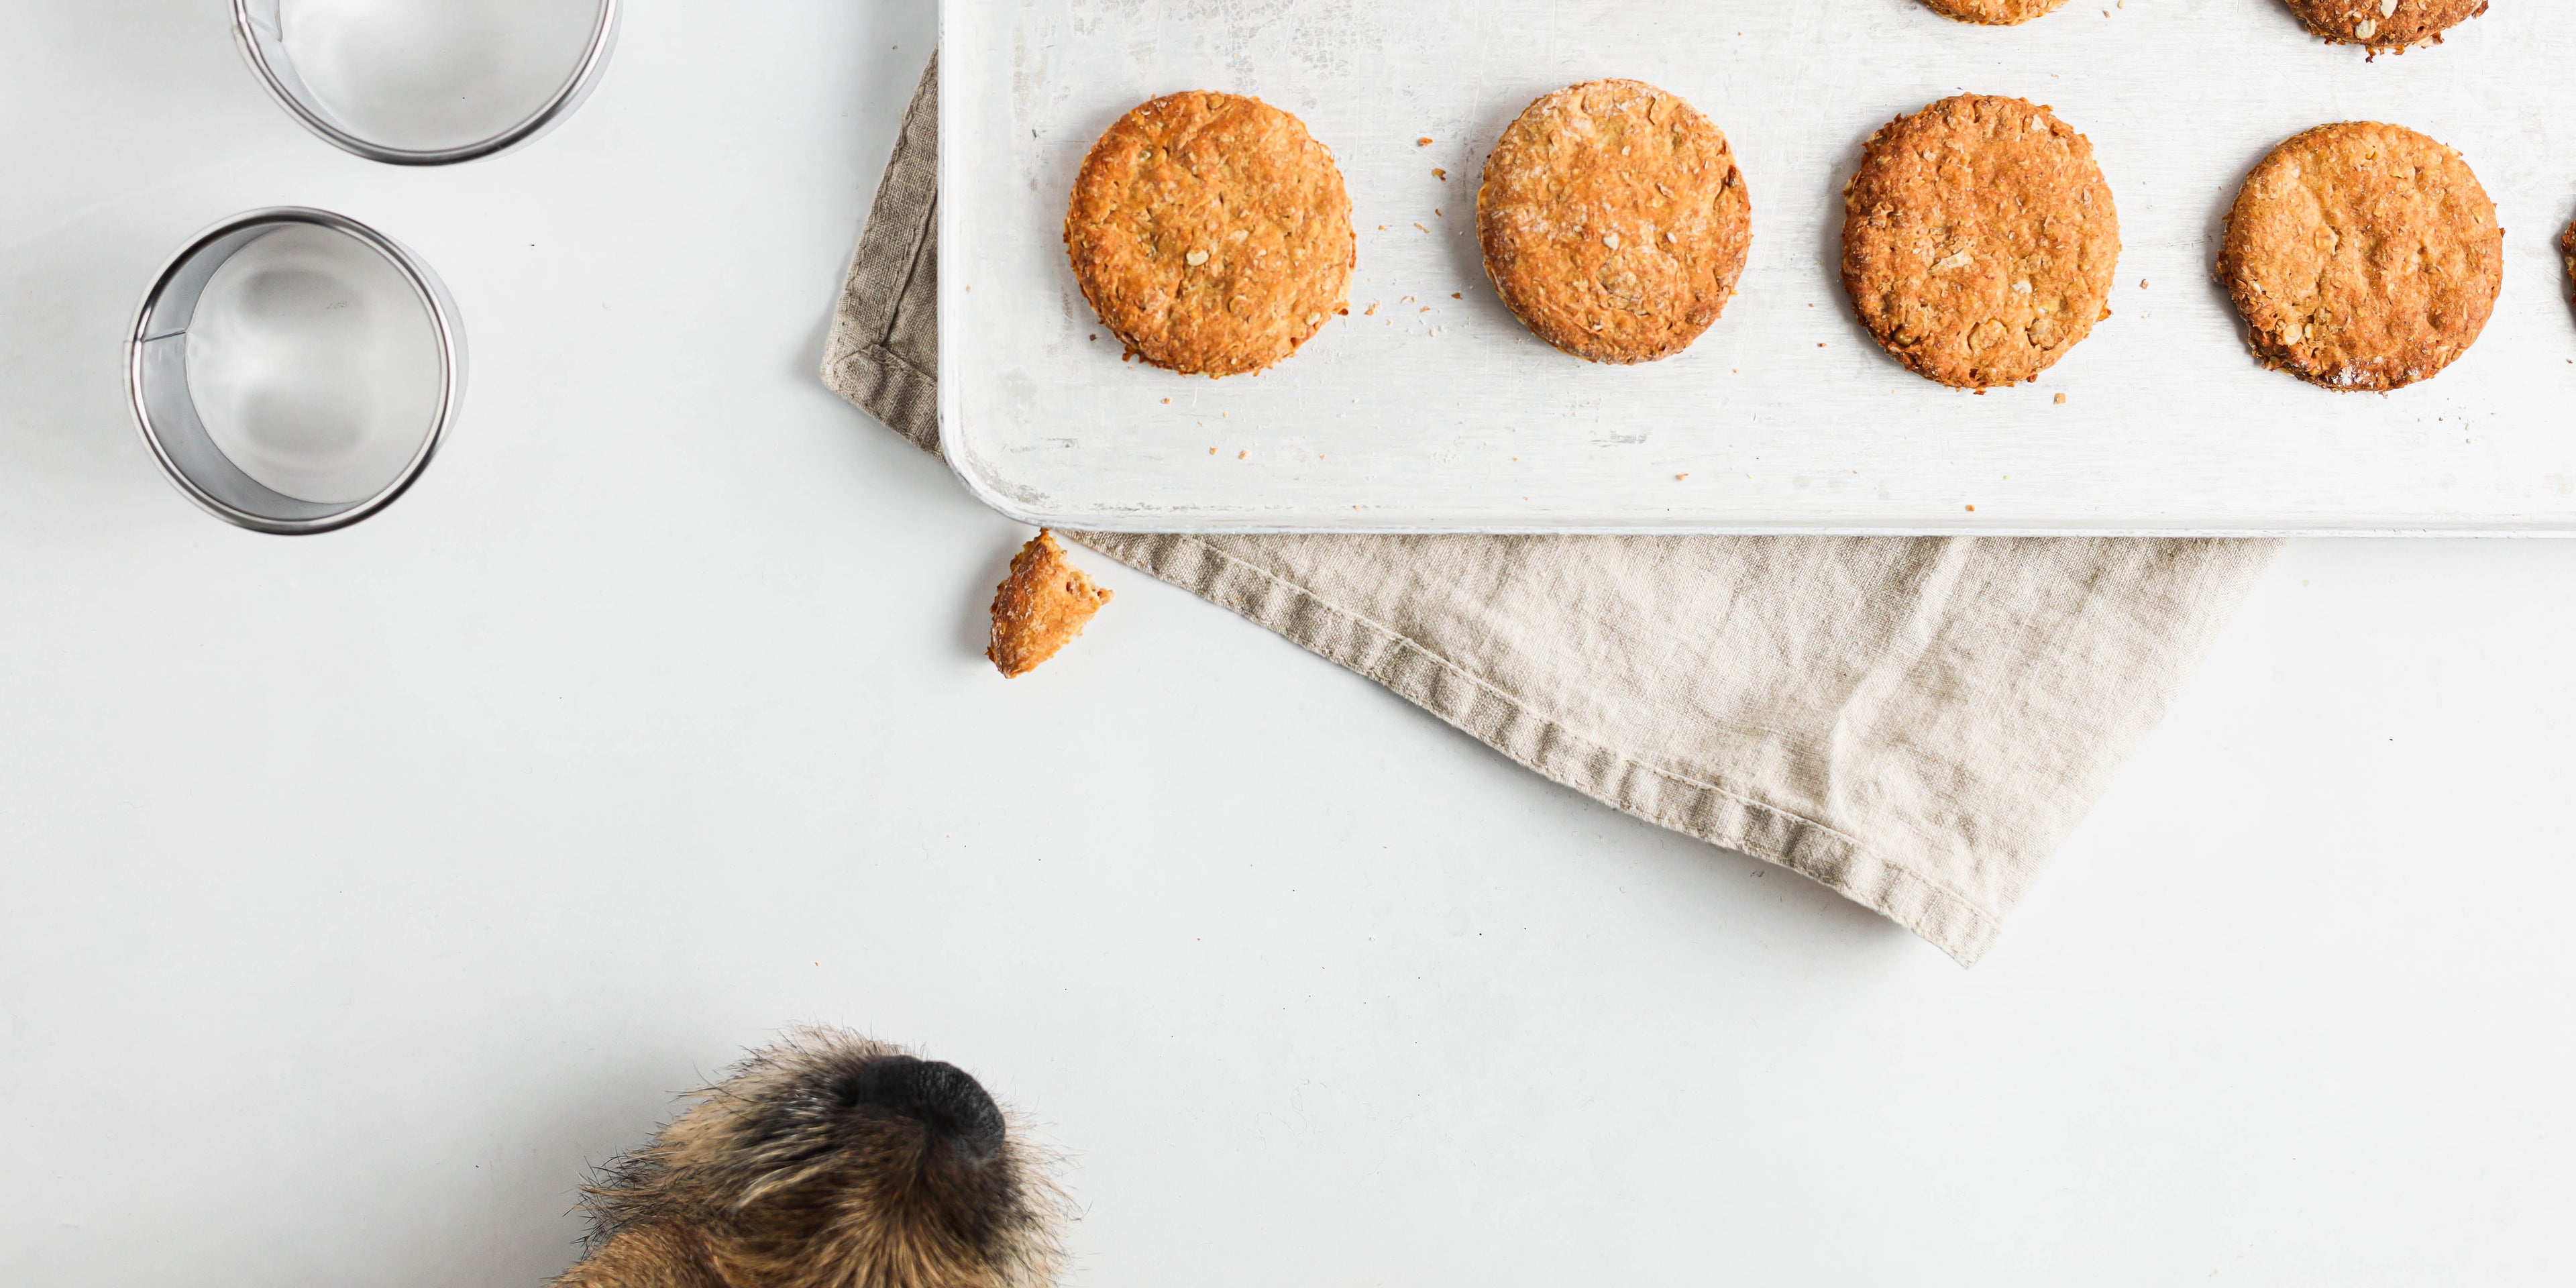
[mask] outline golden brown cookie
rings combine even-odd
[[[2351,122],[2316,127],[2281,144],[2248,175],[2230,211],[2218,271],[2250,329],[2252,350],[2266,364],[2331,389],[2386,391],[2434,376],[2474,344],[2491,313],[2502,282],[2502,236],[2491,201],[2460,154],[2413,130],[2377,122]]]
[[[1922,0],[1926,7],[1944,16],[1964,22],[1987,25],[2015,25],[2045,15],[2061,7],[2067,0]]]
[[[1006,677],[1015,678],[1038,667],[1081,633],[1085,625],[1114,595],[1071,564],[1050,532],[1042,530],[1014,556],[1006,579],[998,586],[991,610],[992,619],[988,657]]]
[[[2571,222],[2570,226],[2562,235],[2560,242],[2563,259],[2572,282],[2576,282],[2576,222]]]
[[[1681,353],[1716,320],[1734,292],[1752,241],[1749,194],[1724,134],[1680,97],[1633,80],[1600,80],[1564,88],[1534,101],[1505,131],[1488,159],[1478,197],[1478,227],[1485,267],[1503,302],[1540,338],[1566,352],[1598,362],[1634,364]]]
[[[1105,325],[1135,355],[1171,371],[1217,377],[1261,370],[1285,358],[1319,330],[1327,318],[1345,313],[1356,244],[1349,197],[1331,153],[1294,116],[1255,99],[1217,92],[1189,91],[1154,99],[1121,116],[1098,140],[1078,174],[1063,234],[1080,288]]]
[[[2085,338],[2107,310],[2120,244],[2115,204],[2087,139],[2041,106],[2007,96],[1959,95],[1898,118],[1872,135],[1845,194],[1842,276],[1860,320],[1889,352],[1916,373],[1954,388],[1997,387],[2035,378]]]
[[[2290,7],[2312,32],[2332,44],[2363,45],[2373,57],[2382,52],[2402,53],[2418,45],[2441,43],[2445,30],[2488,11],[2488,0],[2286,0]]]

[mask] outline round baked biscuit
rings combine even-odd
[[[2488,11],[2488,0],[2286,0],[2292,10],[2312,32],[2332,44],[2363,45],[2374,56],[2388,52],[2402,53],[2418,45],[2441,43],[2445,30]]]
[[[1926,7],[1942,15],[1959,21],[1984,25],[2015,25],[2043,16],[2063,6],[2067,0],[1922,0]]]
[[[1537,99],[1504,131],[1487,161],[1478,195],[1478,228],[1484,265],[1502,301],[1540,338],[1566,352],[1596,362],[1636,365],[1682,352],[1714,323],[1735,291],[1751,243],[1751,200],[1724,133],[1683,99],[1639,81],[1611,79],[1573,85]]]
[[[1347,312],[1347,290],[1357,251],[1350,199],[1332,155],[1295,116],[1250,97],[1191,90],[1154,99],[1126,113],[1103,134],[1084,161],[1070,199],[1063,235],[1080,290],[1107,328],[1138,358],[1176,372],[1219,377],[1262,370],[1289,356],[1333,317]]]
[[[2313,128],[2277,146],[2248,176],[2230,209],[2218,269],[2250,331],[2252,350],[2265,364],[2331,389],[2386,391],[2432,377],[2473,345],[2491,315],[2502,281],[2502,240],[2494,205],[2461,155],[2414,130],[2373,122],[2347,122]]]
[[[2576,282],[2576,222],[2571,222],[2569,228],[2561,235],[2560,244],[2563,259],[2572,282]]]
[[[1957,388],[1999,387],[2035,378],[2085,338],[2107,309],[2120,247],[2116,204],[2086,139],[2042,106],[2008,96],[1958,95],[1896,119],[1873,134],[1845,194],[1842,278],[1861,322],[1891,355],[1920,375]]]

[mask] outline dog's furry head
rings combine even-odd
[[[748,1057],[644,1148],[615,1162],[588,1192],[592,1255],[557,1282],[565,1288],[1039,1288],[1056,1278],[1062,1197],[1047,1174],[1048,1165],[977,1082],[958,1068],[845,1032],[809,1028]]]

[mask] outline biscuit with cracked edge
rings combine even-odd
[[[2363,45],[2374,59],[2380,53],[2403,53],[2411,47],[2441,43],[2446,30],[2488,11],[2488,0],[2286,0],[2291,9],[2313,33],[2331,44]]]
[[[1082,570],[1072,564],[1050,532],[1044,529],[1013,556],[1008,575],[998,587],[992,605],[988,659],[1009,679],[1034,670],[1080,634],[1089,620],[1114,597],[1112,592],[1095,584]]]
[[[2282,143],[2249,173],[2229,213],[2217,271],[2249,328],[2251,349],[2263,363],[2332,390],[2387,391],[2430,378],[2471,347],[2488,321],[2502,282],[2502,239],[2493,203],[2459,153],[2413,130],[2373,121],[2317,126]]]
[[[1103,323],[1135,357],[1176,372],[1217,377],[1259,371],[1284,359],[1317,333],[1328,318],[1344,314],[1356,250],[1351,203],[1333,156],[1295,116],[1255,99],[1217,92],[1187,91],[1154,99],[1131,110],[1105,131],[1084,161],[1069,202],[1063,236],[1080,289]]]
[[[2097,321],[2106,318],[2120,244],[2116,206],[2087,139],[2040,106],[2009,96],[1958,95],[1898,118],[1872,135],[1845,193],[1842,278],[1861,322],[1890,354],[1919,375],[1956,388],[2000,387],[2035,378],[2085,338]]]
[[[1984,25],[2016,25],[2048,14],[2063,6],[2067,0],[1922,0],[1926,7],[1939,14],[1963,22]]]
[[[1752,236],[1747,188],[1723,132],[1683,99],[1639,81],[1611,79],[1574,85],[1536,99],[1504,132],[1488,159],[1478,194],[1478,230],[1484,265],[1500,297],[1536,336],[1570,354],[1597,362],[1636,365],[1682,352],[1719,317],[1743,272]]]

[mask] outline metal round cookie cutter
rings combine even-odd
[[[158,275],[137,312],[127,349],[130,400],[142,437],[174,483],[204,510],[239,526],[261,532],[291,535],[320,533],[351,525],[391,505],[420,476],[458,415],[468,370],[464,336],[455,304],[436,275],[406,248],[356,220],[320,209],[285,207],[251,211],[226,220],[190,241]],[[189,379],[190,331],[210,282],[234,255],[270,234],[299,228],[345,239],[389,264],[425,316],[401,320],[407,327],[419,321],[437,367],[417,373],[429,409],[416,445],[372,490],[348,500],[311,500],[289,495],[254,478],[229,456],[206,425]]]
[[[295,63],[280,9],[291,0],[233,0],[235,36],[247,60],[274,98],[313,133],[354,155],[389,164],[416,166],[453,164],[510,151],[543,135],[574,112],[600,81],[617,38],[622,0],[597,0],[586,46],[562,84],[513,124],[454,142],[426,146],[371,137],[328,105]]]

